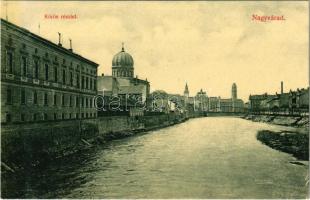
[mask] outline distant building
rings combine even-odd
[[[303,110],[309,110],[309,87],[305,89],[297,89],[297,91],[290,91],[289,94],[289,108],[295,109],[293,108],[295,108]]]
[[[97,92],[96,83],[97,70],[98,64],[73,52],[72,47],[69,49],[64,48],[61,43],[55,44],[23,28],[9,22],[5,20],[1,19],[1,118],[2,123],[18,123],[56,120],[75,119],[93,118],[97,116],[96,110],[93,100]]]
[[[208,100],[208,111],[213,112],[218,112],[220,108],[219,107],[219,98],[217,97],[209,97]]]
[[[250,95],[249,98],[249,106],[250,110],[254,112],[262,110],[263,106],[262,108],[262,102],[267,100],[267,101],[272,99],[276,97],[276,95],[270,95],[266,93],[265,94],[259,95]]]
[[[124,47],[122,47],[122,50],[113,57],[112,64],[112,76],[107,76],[103,75],[97,77],[98,81],[97,86],[98,94],[101,94],[105,96],[112,97],[116,97],[120,98],[123,106],[123,102],[126,102],[126,99],[130,98],[132,102],[129,108],[133,110],[136,105],[146,104],[150,93],[150,83],[146,80],[138,79],[138,76],[134,77],[134,61],[131,55],[125,51]],[[139,112],[135,109],[132,115],[135,115]],[[135,99],[137,103],[133,103]],[[141,113],[138,114],[141,115]]]
[[[213,97],[209,99],[209,111],[218,112],[244,112],[245,110],[244,104],[243,100],[237,98],[237,85],[234,83],[233,82],[231,93],[231,98],[227,99],[223,99],[220,97]]]
[[[208,109],[208,101],[209,103],[208,97],[206,93],[206,92],[201,89],[196,95],[195,98],[195,106],[196,110],[201,111],[207,111]]]
[[[295,112],[308,112],[309,108],[309,87],[306,89],[297,89],[297,91],[292,91],[291,89],[288,93],[284,93],[283,86],[283,82],[281,82],[281,92],[280,94],[276,93],[275,95],[270,95],[266,93],[261,95],[250,95],[249,100],[249,111],[254,112],[275,112],[285,114],[287,114]]]

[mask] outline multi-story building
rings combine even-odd
[[[210,97],[209,100],[209,111],[214,112],[244,112],[245,110],[244,103],[242,99],[238,99],[237,96],[237,85],[234,83],[233,82],[231,93],[231,98],[225,99],[220,98],[222,97]]]
[[[208,100],[208,111],[212,112],[216,112],[219,111],[219,98],[217,97],[209,97]]]
[[[56,120],[88,118],[93,118],[97,116],[93,99],[97,92],[96,85],[97,70],[98,64],[73,52],[72,48],[68,49],[64,48],[60,42],[56,44],[8,21],[1,19],[1,110],[1,123],[31,122],[51,120]]]
[[[195,99],[196,100],[195,103],[195,107],[198,108],[199,111],[207,111],[208,109],[208,97],[206,93],[206,92],[201,89],[199,92],[197,92]]]
[[[119,109],[115,109],[113,114],[117,114],[116,111],[120,114],[122,113],[118,112],[126,110],[128,115],[134,116],[138,115],[142,115],[145,109],[150,92],[150,83],[146,80],[139,79],[138,76],[134,77],[134,61],[131,55],[125,51],[124,46],[123,46],[120,52],[115,55],[112,60],[112,76],[103,75],[97,77],[98,82],[97,85],[98,94],[102,95],[110,98],[106,98],[105,105],[106,107],[110,100],[114,102],[118,101]],[[99,115],[104,115],[104,111],[99,113]],[[125,106],[123,102],[125,102]],[[123,108],[126,107],[126,109]]]
[[[290,90],[289,92],[285,93],[283,87],[283,82],[281,82],[281,93],[278,94],[278,93],[270,95],[266,93],[261,95],[250,95],[249,100],[250,105],[249,106],[249,110],[252,112],[279,112],[282,114],[289,114],[293,112],[297,112],[298,113],[302,112],[304,113],[308,113],[309,109],[309,87],[305,89],[298,89],[295,91]]]

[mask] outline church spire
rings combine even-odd
[[[189,96],[189,91],[187,81],[186,83],[184,92],[184,96],[188,96],[187,97]]]

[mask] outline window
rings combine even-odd
[[[86,102],[86,107],[88,107],[88,98],[85,98]]]
[[[57,96],[58,95],[54,94],[54,104],[56,107],[57,103]]]
[[[90,107],[91,109],[93,106],[93,101],[91,97],[90,99],[90,103],[89,101]]]
[[[81,113],[81,118],[84,118],[84,113]]]
[[[11,114],[7,113],[6,116],[6,122],[11,122]]]
[[[44,105],[47,106],[48,104],[48,94],[46,93],[44,93]]]
[[[8,73],[13,73],[13,54],[11,52],[7,52],[7,69]]]
[[[70,112],[69,117],[70,120],[72,118],[72,114]]]
[[[69,104],[71,108],[72,106],[72,96],[70,95],[69,100]]]
[[[87,78],[86,76],[86,89],[88,89],[89,83],[88,85],[89,80],[88,76]]]
[[[26,98],[25,89],[23,89],[25,88],[21,89],[21,104],[26,104]]]
[[[34,78],[37,79],[39,78],[39,64],[38,60],[35,60],[34,63]]]
[[[97,88],[96,85],[97,87],[96,83],[96,79],[94,79],[94,90],[98,89]]]
[[[22,56],[22,63],[21,61],[22,65],[21,67],[22,69],[22,73],[21,74],[22,76],[26,76],[27,72],[27,58],[24,56]]]
[[[77,76],[76,84],[77,83],[76,85],[78,89],[80,86],[80,81],[79,74],[75,75]]]
[[[84,98],[82,97],[81,99],[82,107],[84,107]]]
[[[21,121],[25,121],[25,114],[21,114]]]
[[[45,80],[49,81],[48,80],[49,76],[49,68],[48,64],[45,64]]]
[[[57,120],[57,113],[54,113],[54,120]]]
[[[79,97],[76,97],[76,107],[79,107]]]
[[[65,97],[63,93],[62,98],[62,106],[66,105],[65,104]]]
[[[67,70],[63,69],[63,84],[66,84],[66,71]]]
[[[86,118],[88,118],[88,113],[86,113]]]
[[[70,72],[70,86],[73,86],[73,74],[74,73]]]
[[[57,82],[58,82],[58,72],[57,67],[54,67],[54,81]]]
[[[62,119],[65,119],[65,116],[63,112],[62,115]]]
[[[7,102],[6,100],[7,104],[11,104],[12,102],[12,91],[9,87],[7,90]]]
[[[93,82],[91,78],[90,80],[90,88],[92,91],[93,87]]]
[[[35,121],[39,120],[37,118],[37,114],[35,114],[37,113],[33,114],[33,120]]]
[[[82,89],[84,89],[84,76],[82,76]]]
[[[79,116],[79,113],[76,113],[76,117],[78,120]]]
[[[38,100],[37,96],[37,92],[35,91],[34,91],[33,96],[33,103],[36,104],[37,104],[37,98]]]
[[[47,113],[44,113],[43,118],[44,116],[43,120],[48,120],[48,116]]]

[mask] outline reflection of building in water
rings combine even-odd
[[[124,100],[127,98],[136,99],[139,105],[141,104],[145,104],[150,92],[150,85],[146,78],[146,80],[137,79],[139,78],[134,76],[134,61],[131,55],[125,51],[124,47],[122,47],[122,50],[113,57],[112,64],[112,76],[108,76],[102,75],[97,78],[97,85],[98,93],[106,96],[113,97],[117,97]],[[135,104],[133,103],[130,108],[132,111]],[[134,112],[137,113],[137,111]]]
[[[72,47],[69,49],[64,48],[60,41],[56,44],[37,35],[23,28],[17,26],[5,20],[1,19],[1,110],[1,121],[6,123],[25,122],[50,121],[70,119],[95,118],[97,113],[96,109],[93,103],[93,99],[96,94],[96,80],[98,64],[73,52]]]

